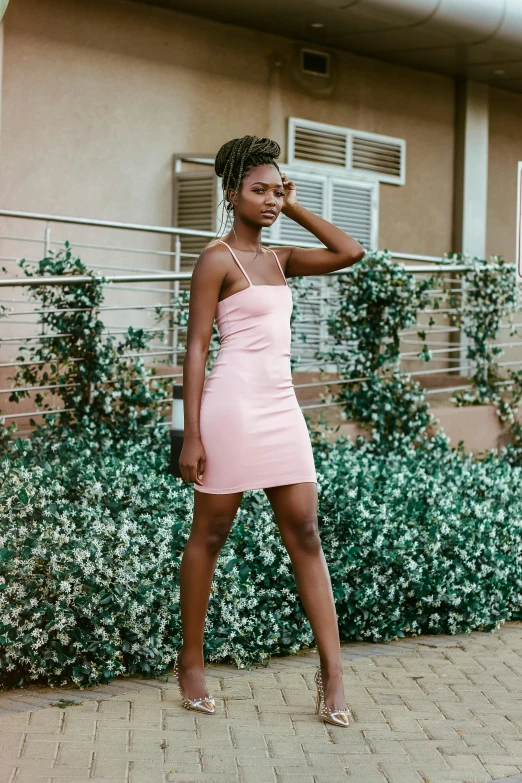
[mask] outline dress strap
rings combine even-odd
[[[285,276],[280,263],[277,255],[273,249],[271,248],[267,248],[270,250],[274,253],[277,263],[285,281],[286,285],[289,286],[288,282]]]
[[[245,276],[249,284],[249,286],[250,286],[254,287],[251,281],[243,267],[232,249],[227,243],[220,239],[215,240],[219,242],[220,242],[226,246],[227,246],[238,265]]]

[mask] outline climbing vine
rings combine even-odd
[[[341,402],[345,418],[354,421],[371,432],[373,445],[379,449],[409,449],[430,439],[436,422],[425,400],[425,389],[400,367],[400,331],[414,326],[420,313],[426,309],[447,313],[449,326],[461,328],[468,339],[467,356],[474,369],[467,389],[453,393],[450,398],[456,406],[487,404],[495,404],[500,423],[509,423],[512,446],[509,450],[512,460],[522,462],[522,426],[517,417],[522,397],[522,371],[500,366],[498,360],[506,351],[496,343],[503,322],[508,321],[510,338],[519,334],[513,321],[522,304],[522,299],[514,268],[497,255],[486,261],[461,254],[445,255],[446,264],[427,278],[418,278],[401,263],[393,262],[389,251],[372,253],[337,278],[335,288],[339,305],[331,310],[328,320],[329,348],[316,353],[317,360],[324,367],[334,361],[340,377],[348,382],[330,386],[329,401]],[[430,362],[432,354],[426,341],[426,328],[418,328],[416,333],[422,345],[416,357],[421,361]],[[462,273],[462,286],[456,291],[450,273],[452,266],[466,264],[469,268]],[[428,326],[436,324],[431,314]]]
[[[521,454],[518,458],[522,463],[522,426],[517,416],[522,398],[522,369],[514,369],[508,366],[502,367],[498,361],[505,353],[504,348],[496,344],[503,325],[509,326],[509,331],[503,333],[512,338],[520,335],[514,320],[517,314],[519,318],[522,305],[521,287],[517,279],[515,267],[496,254],[488,260],[473,258],[466,254],[456,254],[451,257],[456,263],[465,263],[469,268],[463,273],[462,284],[464,295],[462,299],[449,285],[449,280],[442,281],[449,306],[457,309],[450,322],[458,326],[468,338],[467,357],[472,366],[471,386],[469,390],[455,392],[452,396],[453,403],[460,407],[467,405],[494,404],[500,423],[509,425],[514,452]]]
[[[501,366],[498,360],[505,351],[495,343],[507,318],[510,338],[519,334],[513,319],[521,307],[521,295],[514,268],[497,255],[487,261],[458,254],[445,257],[446,265],[424,278],[416,277],[404,264],[394,261],[387,250],[370,253],[327,286],[327,347],[315,354],[320,367],[335,365],[341,382],[328,387],[327,400],[340,403],[341,415],[368,430],[374,448],[404,450],[427,442],[437,421],[425,400],[425,389],[400,366],[401,331],[413,328],[424,310],[447,312],[449,326],[461,328],[468,340],[467,357],[473,368],[468,389],[452,393],[451,399],[456,406],[494,404],[501,423],[509,423],[513,458],[522,460],[522,426],[517,417],[522,399],[522,370]],[[155,369],[147,369],[142,355],[154,339],[165,339],[165,334],[130,327],[119,341],[107,331],[99,312],[104,293],[104,279],[93,276],[67,243],[63,251],[48,254],[31,272],[23,260],[21,266],[26,275],[91,275],[92,282],[75,286],[34,286],[32,294],[40,303],[40,324],[45,337],[38,345],[27,341],[18,358],[22,362],[10,400],[15,402],[29,395],[22,387],[41,386],[33,401],[39,409],[49,410],[51,390],[54,408],[58,397],[63,412],[47,417],[47,424],[90,432],[94,440],[112,442],[148,432],[153,436],[164,417],[170,382],[155,378]],[[179,353],[185,352],[190,292],[182,289],[167,309],[158,306],[155,323],[177,328]],[[296,339],[307,341],[306,327],[299,334],[300,308],[310,295],[307,278],[290,279],[294,297],[291,323]],[[426,340],[426,327],[415,330],[421,344],[416,358],[427,363],[433,358]],[[214,322],[206,366],[210,371],[221,341]],[[462,275],[462,289],[455,288],[449,275],[453,265],[467,265]],[[299,361],[292,356],[292,370],[299,369]],[[2,442],[11,434],[3,427]]]
[[[95,448],[114,446],[118,441],[142,437],[155,438],[163,421],[169,384],[168,379],[155,379],[156,370],[147,368],[142,354],[160,334],[130,327],[119,338],[107,331],[100,310],[104,297],[105,279],[95,276],[73,253],[67,241],[64,248],[56,253],[52,251],[32,269],[24,259],[19,264],[28,278],[36,276],[90,276],[92,281],[75,285],[35,285],[30,287],[30,295],[38,304],[40,338],[37,342],[29,338],[21,347],[17,361],[21,363],[14,377],[14,388],[8,400],[15,403],[30,396],[35,407],[43,412],[58,409],[59,413],[47,415],[40,427],[46,428],[53,437],[59,438],[65,429],[69,435],[78,433],[91,439]],[[25,389],[29,387],[38,387],[37,393]]]
[[[346,382],[328,388],[333,389],[332,400],[342,403],[345,418],[354,421],[371,432],[373,444],[378,448],[409,449],[427,436],[428,428],[436,423],[424,398],[424,390],[408,373],[400,368],[400,331],[414,326],[419,312],[434,304],[429,290],[434,286],[436,274],[427,279],[418,279],[402,264],[393,261],[388,250],[370,254],[338,277],[333,288],[338,305],[331,309],[327,322],[329,338],[328,349],[317,352],[316,357],[323,367],[332,363],[336,365],[339,377]],[[427,346],[424,342],[418,358],[429,362],[430,354]],[[425,332],[417,331],[419,338],[425,340]]]

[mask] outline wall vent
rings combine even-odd
[[[359,171],[368,171],[399,179],[401,175],[401,167],[402,149],[399,143],[371,137],[368,135],[359,135],[353,132],[352,145],[352,169]]]
[[[347,160],[347,139],[346,134],[327,131],[296,124],[294,136],[294,160],[315,163],[321,163],[346,168]]]
[[[306,48],[301,48],[301,71],[306,74],[310,74],[327,78],[330,76],[330,56],[328,53]]]
[[[406,153],[406,143],[403,139],[297,118],[290,117],[288,128],[288,164],[313,164],[341,170],[347,173],[382,182],[398,185],[405,185]]]

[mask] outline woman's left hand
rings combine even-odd
[[[285,174],[281,172],[281,177],[285,193],[284,203],[282,209],[283,214],[287,208],[293,206],[297,203],[296,186],[294,182],[290,179]]]

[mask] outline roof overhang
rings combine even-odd
[[[348,51],[412,67],[475,80],[522,93],[522,0],[262,0],[228,0],[222,3],[215,0],[138,0],[143,3],[161,6],[222,22],[280,35],[296,40]]]

